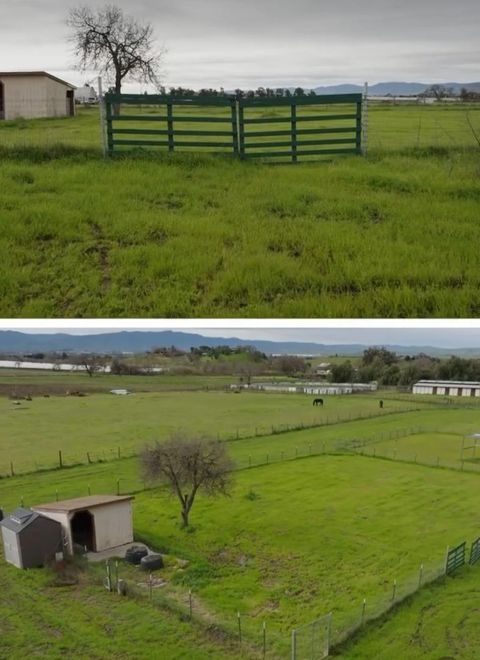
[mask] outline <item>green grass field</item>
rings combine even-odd
[[[478,148],[465,120],[467,111],[474,126],[479,126],[479,107],[382,107],[372,108],[370,132],[372,147],[368,158],[343,157],[331,162],[277,167],[256,163],[241,163],[228,158],[187,154],[127,157],[104,162],[99,155],[98,118],[91,109],[72,119],[5,122],[0,126],[0,184],[2,191],[0,214],[5,229],[0,240],[0,313],[6,317],[203,317],[473,317],[480,311],[476,246],[479,240]]]
[[[446,547],[478,537],[479,519],[477,508],[478,473],[420,465],[420,458],[429,464],[431,452],[439,452],[444,462],[458,450],[463,436],[478,429],[480,410],[428,405],[412,412],[397,412],[386,399],[385,415],[354,421],[345,421],[318,428],[232,441],[228,449],[237,464],[233,492],[228,499],[211,499],[200,495],[192,511],[190,534],[180,528],[177,502],[160,489],[146,490],[139,476],[137,458],[133,458],[0,479],[0,507],[7,511],[22,503],[26,506],[93,493],[135,492],[134,523],[136,537],[167,553],[190,561],[185,571],[168,571],[159,606],[109,596],[95,583],[95,572],[85,574],[80,585],[53,589],[42,571],[21,572],[0,563],[0,617],[6,621],[3,643],[9,657],[23,657],[37,647],[52,657],[80,653],[79,640],[84,639],[86,656],[111,658],[108,643],[113,634],[125,658],[148,657],[160,635],[166,657],[261,657],[261,630],[264,621],[267,627],[267,658],[289,658],[290,630],[332,610],[332,641],[341,640],[358,626],[363,598],[367,598],[367,619],[382,613],[391,601],[393,580],[397,580],[397,600],[416,590],[420,563],[424,564],[424,581],[440,574]],[[49,428],[55,438],[69,437],[79,445],[115,437],[115,419],[128,430],[130,421],[141,418],[146,426],[157,414],[163,424],[180,412],[179,402],[189,400],[192,424],[202,424],[202,410],[208,410],[208,422],[217,426],[243,418],[253,424],[256,415],[299,415],[309,396],[203,393],[144,394],[121,400],[100,395],[77,399],[52,397],[33,401],[39,408],[1,415],[7,425],[4,439],[15,438],[19,449],[37,460],[49,445],[46,433],[37,444],[28,443],[33,429]],[[469,627],[478,566],[424,589],[378,621],[372,622],[334,652],[345,658],[423,657],[437,660],[441,653],[469,660],[476,647],[476,634],[462,639],[461,622]],[[352,440],[370,439],[364,450],[406,446],[406,453],[417,448],[419,464],[354,455],[349,449]],[[378,402],[370,397],[328,398],[330,413],[341,415]],[[185,611],[189,588],[194,593],[195,625],[179,619],[178,611]],[[237,611],[241,611],[244,645],[241,650],[235,642]],[[78,619],[75,635],[66,637],[67,620]],[[21,614],[28,599],[32,613],[27,628]],[[128,637],[125,621],[130,620],[136,632]],[[87,631],[90,612],[97,623]],[[130,406],[119,417],[117,405]],[[448,634],[444,629],[455,610]],[[417,428],[434,429],[407,435]],[[227,633],[213,632],[212,623]],[[206,407],[203,400],[216,402]]]
[[[389,403],[380,411],[377,397],[356,395],[325,397],[325,405],[321,408],[312,406],[312,397],[305,395],[210,391],[186,392],[137,393],[127,397],[121,397],[108,394],[92,394],[85,397],[33,397],[33,401],[22,401],[19,406],[7,398],[0,398],[0,413],[2,417],[2,442],[0,448],[0,474],[8,474],[12,461],[16,473],[58,464],[58,450],[62,451],[65,465],[87,461],[86,452],[90,453],[92,460],[111,458],[117,455],[119,447],[124,455],[135,451],[145,443],[160,440],[179,430],[210,435],[222,439],[233,439],[244,436],[262,435],[291,426],[321,424],[332,424],[364,416],[390,415],[394,412],[422,407],[401,401]]]

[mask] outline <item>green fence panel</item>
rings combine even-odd
[[[449,574],[465,564],[466,546],[466,542],[464,542],[453,548],[447,550],[446,560],[445,567],[445,573]]]
[[[477,562],[480,558],[480,538],[479,536],[472,544],[470,554],[469,564],[472,565]]]
[[[304,157],[316,157],[337,155],[360,154],[362,147],[362,94],[346,94],[343,95],[309,96],[274,98],[243,98],[239,100],[240,157],[245,158],[256,158],[272,160],[289,158],[294,164]],[[281,116],[249,116],[249,113],[258,113],[262,108],[264,112],[273,111],[286,112]],[[331,105],[348,106],[348,112],[331,112]],[[312,140],[302,140],[301,136],[310,136]],[[278,137],[288,138],[280,141],[273,139]],[[352,145],[352,148],[342,148],[343,145]],[[345,137],[334,137],[340,133]],[[323,139],[329,133],[332,137]],[[291,126],[283,128],[282,124]]]
[[[362,94],[350,94],[321,96],[236,98],[232,95],[205,95],[178,97],[170,95],[128,94],[105,94],[108,154],[113,155],[131,148],[155,147],[170,151],[189,149],[227,152],[244,159],[255,158],[273,160],[287,158],[295,163],[305,157],[358,154],[362,148]],[[284,112],[281,116],[258,116],[258,113]],[[337,111],[330,106],[350,106],[347,111]],[[203,124],[218,124],[211,127]]]

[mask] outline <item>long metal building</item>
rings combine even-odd
[[[421,380],[416,383],[412,389],[413,394],[424,394],[450,396],[469,397],[480,397],[480,382],[472,381],[451,381],[429,380]]]

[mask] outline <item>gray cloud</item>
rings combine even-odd
[[[480,21],[480,3],[476,0],[389,0],[328,0],[172,0],[117,0],[117,4],[139,19],[152,22],[161,45],[169,48],[165,63],[165,83],[198,87],[212,85],[225,87],[299,84],[307,86],[332,83],[406,79],[430,82],[453,81],[466,82],[476,77],[480,58],[478,42],[478,25]],[[61,0],[0,0],[0,70],[43,68],[64,76],[75,83],[83,82],[85,75],[71,70],[73,61],[66,39],[68,32],[65,23],[68,7],[77,3]],[[97,7],[104,3],[98,0],[84,1]]]

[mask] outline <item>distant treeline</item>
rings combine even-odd
[[[466,359],[455,356],[446,359],[442,359],[423,354],[419,354],[415,356],[399,356],[395,353],[382,348],[368,348],[363,354],[360,366],[356,369],[349,360],[332,366],[329,378],[332,382],[367,382],[375,380],[381,385],[390,386],[410,386],[419,380],[427,379],[480,381],[480,359]]]

